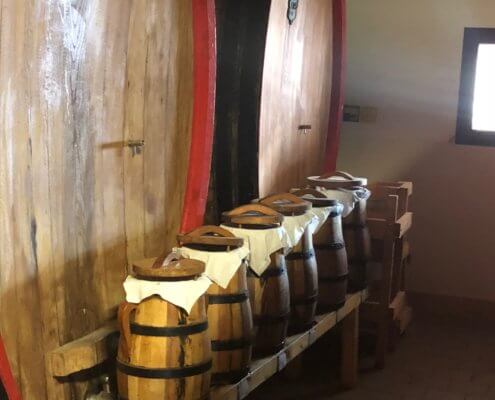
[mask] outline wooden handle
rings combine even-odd
[[[198,228],[186,234],[188,235],[186,236],[197,237],[209,235],[214,235],[222,237],[235,237],[235,235],[231,232],[221,227],[213,225],[207,225]]]
[[[349,180],[355,180],[355,177],[349,173],[348,173],[344,171],[336,171],[328,173],[320,176],[320,178],[325,179],[329,178],[333,176],[337,176],[342,177]]]
[[[293,195],[301,197],[305,195],[311,195],[316,198],[320,198],[325,199],[328,197],[325,194],[316,189],[311,188],[308,188],[304,189],[299,189],[292,192]]]
[[[121,334],[120,344],[121,356],[126,359],[121,361],[129,362],[131,355],[130,347],[131,343],[131,329],[130,331],[131,314],[137,309],[137,305],[132,303],[124,302],[119,306],[118,315],[118,321],[119,327]]]
[[[172,252],[170,253],[166,251],[156,259],[151,268],[156,269],[161,268],[168,265],[173,261],[177,261],[181,259],[181,258],[180,254],[176,252]]]
[[[302,199],[293,194],[289,193],[281,193],[279,194],[271,195],[264,198],[260,200],[260,203],[266,205],[272,205],[278,201],[283,200],[293,204],[302,204],[306,202]]]
[[[279,213],[272,209],[261,204],[247,204],[225,213],[226,216],[241,216],[245,214],[254,212],[261,215],[277,217],[282,217]]]
[[[241,238],[237,238],[234,234],[227,230],[218,226],[208,225],[196,229],[187,234],[177,236],[177,239],[180,246],[191,244],[210,245],[215,245],[226,246],[229,248],[236,248],[240,247],[244,244],[244,240]]]

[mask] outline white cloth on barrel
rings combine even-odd
[[[230,231],[237,237],[244,239],[244,245],[249,251],[248,260],[250,268],[259,276],[263,274],[270,264],[271,260],[270,258],[271,254],[279,250],[287,247],[288,240],[287,233],[283,227],[279,227],[264,229],[250,229],[238,228],[225,225],[221,225],[221,227]]]
[[[336,200],[343,204],[344,208],[342,216],[344,218],[348,216],[352,212],[354,208],[356,203],[361,200],[366,200],[370,197],[371,193],[367,188],[361,188],[356,190],[338,189],[333,190],[333,189],[318,188],[318,190],[322,191],[329,199]]]
[[[244,246],[228,251],[205,251],[193,249],[186,246],[173,249],[183,257],[190,259],[194,259],[202,261],[205,263],[205,275],[211,280],[223,288],[226,289],[234,275],[242,264],[243,260],[247,258],[249,254],[249,248]]]
[[[314,235],[318,233],[321,228],[327,220],[333,208],[334,207],[316,207],[312,206],[314,207],[309,211],[314,214],[314,219],[310,223],[308,227],[310,234]]]
[[[127,302],[137,304],[150,297],[156,295],[160,297],[164,300],[184,309],[189,314],[193,306],[198,300],[208,289],[211,284],[210,279],[203,274],[195,279],[180,281],[153,281],[138,279],[132,276],[128,276],[124,283],[124,287]]]
[[[285,216],[282,223],[282,227],[286,230],[287,234],[287,242],[285,248],[289,249],[294,247],[298,244],[302,237],[306,229],[311,222],[316,219],[316,216],[311,210],[306,212],[302,215],[296,216]]]

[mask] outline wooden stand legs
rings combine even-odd
[[[359,308],[355,308],[342,322],[342,345],[341,368],[341,384],[344,389],[352,389],[357,385],[358,377],[358,353],[359,347],[358,343],[359,327]]]

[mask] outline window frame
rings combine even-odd
[[[495,131],[478,131],[472,129],[473,108],[478,50],[480,44],[495,44],[495,28],[465,28],[461,71],[461,76],[457,117],[457,123],[455,139],[455,144],[486,146],[495,146]]]

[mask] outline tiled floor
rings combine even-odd
[[[276,377],[257,390],[250,398],[254,400],[277,399],[354,400],[495,400],[495,327],[477,326],[471,323],[460,323],[430,319],[415,322],[402,340],[396,352],[389,356],[385,370],[364,373],[360,375],[360,382],[355,390],[339,393],[334,388],[334,379],[329,378],[332,374],[326,370],[321,360],[312,368],[308,366],[306,360],[304,377],[298,380]]]

